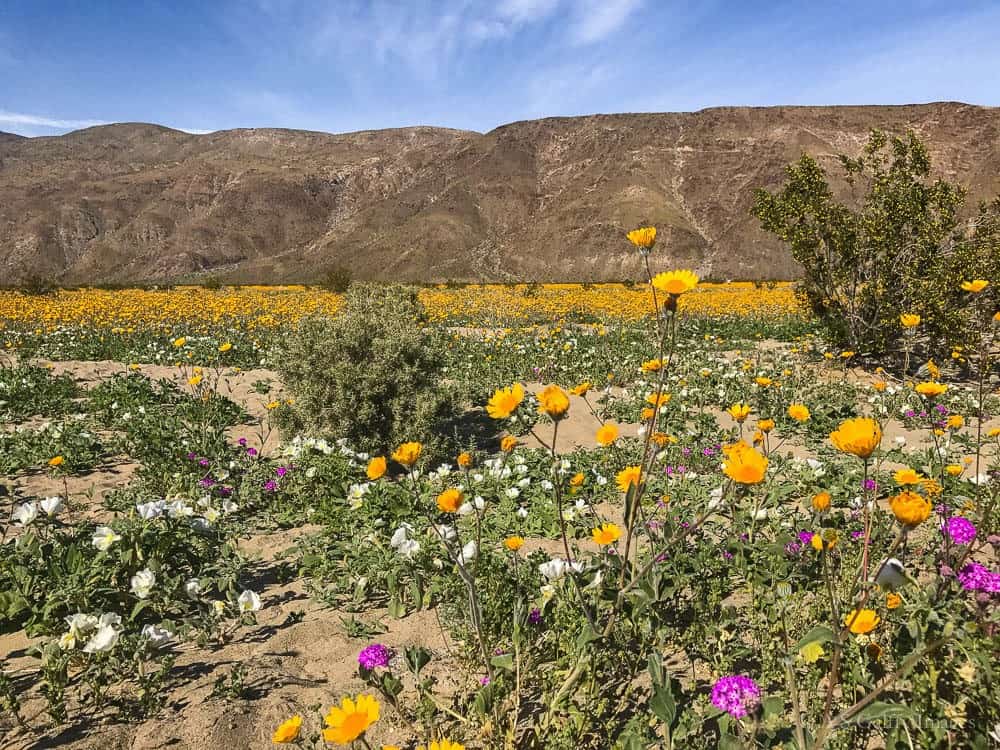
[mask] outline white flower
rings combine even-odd
[[[106,551],[116,542],[121,540],[121,536],[114,532],[114,530],[107,526],[98,526],[95,530],[92,539],[92,543],[95,548],[100,551]]]
[[[221,506],[223,513],[227,515],[231,514],[237,511],[239,508],[238,504],[228,498],[222,500]]]
[[[465,502],[459,507],[457,511],[458,515],[463,516],[467,515],[472,513],[474,509],[473,505],[469,502]]]
[[[261,600],[257,594],[251,590],[244,590],[237,599],[238,608],[241,613],[254,612],[259,611],[262,606]]]
[[[112,613],[105,613],[100,616],[96,630],[83,648],[84,653],[96,653],[109,651],[115,646],[119,638],[121,619],[119,615]]]
[[[550,480],[546,479],[541,481],[541,487],[546,491],[550,491],[554,489],[554,484]]]
[[[459,565],[464,565],[474,560],[478,553],[478,548],[475,541],[471,541],[464,545],[458,558]]]
[[[22,526],[27,526],[34,522],[38,516],[38,505],[34,502],[24,503],[13,510],[12,517],[15,522]]]
[[[140,599],[147,599],[156,583],[156,577],[153,571],[147,568],[144,568],[131,577],[131,592]]]
[[[483,482],[485,478],[483,474],[479,473],[477,473],[472,475],[472,478],[475,483],[479,483]]]
[[[591,590],[599,588],[603,580],[603,574],[602,570],[598,569],[594,577],[591,582],[584,586],[584,590]]]
[[[450,541],[456,538],[457,532],[453,526],[441,524],[434,527],[435,533],[441,537],[445,541]]]
[[[398,549],[408,538],[413,529],[409,524],[403,523],[400,527],[395,530],[390,540],[390,546]]]
[[[184,590],[185,588],[185,593],[190,600],[197,600],[202,593],[200,582],[196,579],[191,579],[185,583]]]
[[[156,500],[145,503],[136,505],[136,509],[140,517],[145,520],[151,520],[163,515],[166,507],[165,501],[161,500]]]
[[[896,437],[895,436],[894,441],[897,445],[901,447],[907,445],[907,440],[905,436],[900,435]]]
[[[481,511],[485,509],[486,502],[483,497],[477,495],[473,499],[473,505],[477,510]]]
[[[582,571],[583,567],[582,563],[576,562],[570,563],[560,558],[554,558],[549,561],[538,566],[540,572],[547,580],[554,581],[560,579],[571,569],[576,572]]]
[[[73,650],[76,646],[76,637],[71,630],[62,635],[59,640],[59,647],[63,650]]]
[[[752,516],[754,520],[765,520],[768,515],[768,508],[761,508],[754,512],[753,516]]]
[[[596,477],[596,483],[601,486],[608,484],[608,478],[602,475],[598,474]]]
[[[88,635],[97,628],[99,621],[97,617],[93,615],[81,613],[75,613],[74,615],[68,616],[64,619],[69,627],[69,633],[76,638],[84,637]]]
[[[314,478],[317,472],[317,466],[310,466],[305,473],[306,478],[310,479]]]
[[[411,539],[407,539],[400,544],[397,548],[398,553],[403,557],[410,560],[420,549],[420,543]]]
[[[142,637],[148,640],[151,646],[155,648],[159,648],[167,644],[173,638],[173,634],[165,628],[157,625],[148,624],[143,627],[141,633]]]
[[[506,490],[505,493],[506,496],[511,499],[516,499],[520,494],[520,490],[516,487],[511,487]]]
[[[527,518],[528,514],[527,508],[523,507],[519,507],[516,513],[518,517],[522,519]]]
[[[48,497],[40,501],[40,508],[50,519],[61,511],[64,506],[63,498],[56,496],[54,497]]]
[[[540,587],[540,591],[543,601],[547,602],[554,596],[555,592],[555,587],[549,584],[545,584]]]
[[[178,499],[166,507],[167,513],[171,518],[186,517],[192,516],[194,513],[194,508],[185,502],[184,500]]]
[[[212,524],[216,523],[222,514],[217,510],[213,508],[208,508],[204,514],[204,519],[208,524]]]

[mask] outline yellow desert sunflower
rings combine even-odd
[[[620,538],[621,534],[621,529],[615,523],[605,523],[600,526],[592,529],[592,538],[595,543],[602,546],[606,546],[612,544]]]
[[[651,249],[655,245],[657,231],[655,227],[642,227],[629,231],[626,236],[632,244],[639,248],[647,250]]]
[[[422,444],[418,442],[407,442],[402,444],[396,449],[392,455],[392,459],[397,462],[408,468],[412,468],[419,459],[422,452]]]
[[[559,386],[553,384],[545,387],[537,396],[539,403],[539,413],[548,415],[551,419],[558,420],[565,416],[569,408],[570,404],[568,396]]]
[[[494,419],[504,419],[508,417],[516,410],[523,400],[524,396],[524,390],[520,383],[515,383],[508,388],[502,388],[497,390],[489,400],[487,406],[487,412],[490,417]]]
[[[373,695],[362,694],[353,699],[349,697],[343,698],[341,705],[331,707],[325,719],[326,727],[323,731],[323,737],[326,741],[341,745],[347,745],[353,742],[359,737],[373,724],[379,719],[380,705]]]
[[[725,459],[723,466],[724,473],[731,479],[740,484],[756,484],[762,482],[765,477],[768,464],[768,459],[744,441],[723,447]]]
[[[869,458],[881,442],[882,432],[878,422],[870,418],[854,418],[842,422],[836,430],[830,434],[830,439],[836,449],[844,453],[851,454],[864,459]]]
[[[655,289],[671,295],[677,296],[692,290],[697,285],[699,280],[698,276],[689,270],[677,270],[660,273],[653,277],[652,282]]]

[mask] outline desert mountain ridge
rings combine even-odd
[[[331,267],[346,266],[356,278],[417,281],[614,280],[640,278],[639,260],[624,238],[625,230],[649,223],[659,227],[658,267],[694,267],[704,276],[736,279],[793,278],[800,273],[783,245],[761,231],[749,212],[754,188],[780,186],[786,164],[809,152],[834,173],[837,153],[856,154],[874,126],[896,133],[914,128],[930,147],[936,175],[969,186],[969,206],[1000,193],[1000,109],[956,103],[893,106],[720,107],[689,113],[589,115],[514,122],[485,133],[425,126],[337,134],[283,129],[235,129],[195,135],[153,124],[131,123],[93,127],[59,136],[28,138],[0,132],[0,282],[13,283],[35,274],[68,283],[157,281],[214,277],[230,282],[315,282]]]

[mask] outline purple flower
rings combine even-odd
[[[378,667],[387,667],[392,656],[392,651],[383,644],[375,643],[364,648],[358,655],[358,661],[361,667],[370,671]]]
[[[681,449],[682,455],[686,457],[690,455],[691,453],[691,449],[687,447],[685,447]]]
[[[279,466],[275,471],[276,476],[280,478],[284,477],[287,473],[288,469],[283,466]]]
[[[490,684],[490,680],[489,676],[482,676],[479,681],[482,686],[486,686]]]
[[[247,443],[247,439],[245,438],[241,438],[236,442],[242,447],[246,447]]]
[[[761,693],[759,686],[749,677],[742,675],[734,675],[720,678],[715,684],[712,689],[711,701],[715,707],[728,713],[733,717],[738,719],[747,715],[759,706]]]
[[[187,459],[190,460],[196,460],[197,458],[197,454],[193,452],[189,452],[187,455]]]
[[[716,454],[716,450],[712,447],[707,447],[702,450],[703,456],[707,457],[711,457]]]
[[[542,619],[542,614],[540,608],[533,608],[530,612],[528,616],[528,622],[532,625],[536,625],[540,623]]]
[[[856,540],[861,538],[864,537],[864,531],[861,530],[851,531],[851,537]]]
[[[206,458],[201,458],[198,463],[202,467],[208,467],[210,463],[208,459]]]
[[[264,484],[264,490],[270,492],[275,492],[278,487],[277,482],[273,480],[270,480]]]
[[[218,486],[217,490],[220,496],[224,498],[228,497],[233,493],[233,488],[225,486]]]
[[[869,478],[863,481],[863,489],[866,491],[876,491],[878,488],[877,482],[873,479]]]
[[[943,529],[948,535],[953,543],[958,544],[969,544],[976,538],[977,530],[973,523],[963,517],[957,516],[953,516],[944,524]]]
[[[251,457],[255,457],[258,455],[258,451],[254,448],[253,449],[252,447],[247,449],[246,454],[247,456]]]
[[[787,554],[791,555],[795,555],[801,552],[803,545],[799,542],[793,540],[785,545],[784,549]]]
[[[1000,593],[1000,573],[990,571],[979,563],[970,562],[956,575],[965,590],[992,593]]]
[[[209,476],[207,476],[198,482],[202,487],[209,488],[215,484],[215,480]]]
[[[721,554],[723,559],[728,561],[732,559],[733,558],[733,554],[727,550],[723,550]]]
[[[940,414],[944,415],[948,414],[948,408],[942,404],[938,404],[934,407]]]
[[[912,410],[907,410],[904,414],[904,416],[908,418],[912,418],[915,417],[915,412]]]
[[[801,545],[807,545],[811,544],[812,536],[813,538],[814,533],[810,531],[800,531],[798,535],[798,539]]]

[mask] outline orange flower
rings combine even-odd
[[[617,439],[619,435],[619,431],[616,424],[610,422],[602,425],[597,431],[595,437],[597,443],[602,446],[608,446],[614,443]]]
[[[272,742],[276,744],[286,744],[294,741],[298,738],[302,721],[301,715],[295,715],[279,725],[275,731],[272,738]]]
[[[387,465],[386,457],[378,456],[372,458],[368,463],[366,471],[368,479],[374,481],[379,479],[386,473]]]
[[[332,706],[325,718],[326,727],[323,731],[323,738],[328,742],[343,745],[351,744],[379,719],[380,709],[378,701],[371,695],[358,695],[354,700],[346,696],[342,701],[341,706]]]
[[[920,315],[914,314],[904,314],[906,313],[900,315],[900,323],[905,328],[913,328],[919,325],[921,321]]]
[[[584,396],[592,388],[592,384],[589,382],[584,382],[570,389],[570,393],[577,396]]]
[[[916,392],[923,396],[931,398],[942,395],[948,389],[947,385],[938,382],[930,381],[918,383],[915,387]]]
[[[832,550],[839,541],[839,537],[836,531],[832,529],[825,529],[822,534],[818,533],[813,534],[810,541],[811,546],[817,551]]]
[[[468,452],[464,451],[457,456],[456,461],[457,465],[463,468],[466,468],[472,465],[473,460],[472,455]]]
[[[509,551],[515,552],[522,548],[525,541],[523,537],[516,535],[507,537],[504,541],[504,545]]]
[[[867,634],[876,628],[880,622],[880,618],[874,610],[866,609],[856,610],[851,611],[844,616],[844,625],[848,627],[853,634]]]
[[[893,475],[894,481],[899,485],[905,485],[918,484],[923,480],[920,474],[911,468],[904,468],[896,471]]]
[[[755,382],[758,386],[762,387],[766,387],[772,385],[774,381],[770,377],[760,376],[755,378]]]
[[[599,545],[604,546],[612,544],[620,538],[621,534],[621,530],[616,524],[610,523],[606,523],[597,528],[592,529],[592,537],[594,542]]]
[[[662,367],[662,360],[657,358],[645,361],[642,363],[641,368],[644,372],[655,372],[659,371]]]
[[[841,423],[837,430],[830,434],[830,439],[834,446],[842,452],[851,454],[865,459],[871,456],[880,443],[882,438],[881,428],[875,420],[868,418],[856,418],[847,420]]]
[[[897,608],[901,605],[902,601],[901,596],[896,593],[888,593],[886,597],[886,605],[888,609],[893,609]]]
[[[958,414],[954,414],[949,416],[947,420],[947,424],[948,428],[953,429],[959,429],[963,427],[965,423],[965,420],[963,416]]]
[[[564,417],[568,411],[570,404],[568,396],[559,386],[553,384],[545,387],[538,395],[539,406],[538,410],[540,414],[545,414],[554,420],[558,420]]]
[[[510,453],[519,443],[516,437],[507,435],[501,439],[500,446],[501,450],[506,453]]]
[[[818,512],[824,512],[829,509],[831,502],[831,495],[827,492],[820,492],[813,496],[811,503],[814,510]]]
[[[616,476],[616,481],[622,492],[627,493],[632,485],[638,488],[641,478],[641,467],[637,465],[629,466],[620,471]]]
[[[407,442],[399,446],[392,455],[392,459],[397,462],[408,468],[412,468],[419,459],[422,452],[422,444],[418,442]]]
[[[740,484],[756,484],[762,482],[765,477],[768,464],[768,459],[743,441],[727,446],[723,448],[726,459],[723,465],[723,472],[734,481]]]
[[[905,490],[889,500],[890,507],[897,519],[902,525],[911,528],[917,526],[928,518],[932,509],[930,502],[917,493]]]
[[[656,393],[651,393],[646,396],[646,402],[655,409],[657,409],[669,403],[672,397],[670,393],[660,393],[658,397]]]
[[[989,281],[981,279],[975,279],[977,280],[967,281],[962,283],[961,288],[965,291],[978,294],[989,285]]]
[[[757,429],[761,432],[766,434],[773,430],[775,426],[774,420],[770,419],[760,419],[757,424]]]
[[[54,468],[58,467],[64,463],[64,458],[61,456],[55,456],[48,461],[48,466]]]
[[[487,412],[490,417],[494,419],[504,419],[510,416],[518,407],[522,403],[524,396],[524,390],[520,383],[515,383],[510,387],[496,390],[493,395],[489,400],[487,406]]]
[[[578,472],[571,477],[569,483],[572,488],[577,488],[583,485],[585,481],[585,476],[582,472]]]
[[[445,490],[437,496],[436,501],[437,506],[440,511],[448,513],[455,513],[463,502],[464,498],[462,491],[456,488],[450,488]]]

